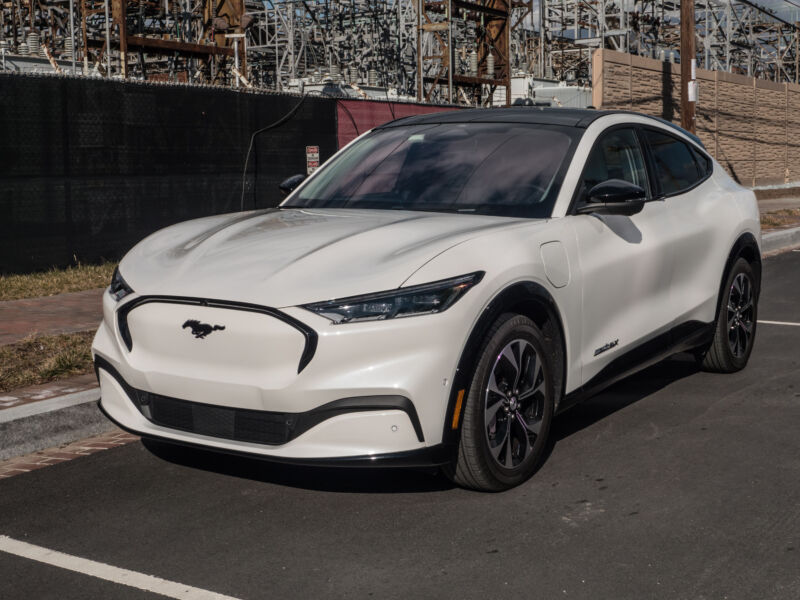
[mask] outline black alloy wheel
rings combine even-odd
[[[742,358],[750,348],[755,326],[754,315],[755,310],[753,288],[753,284],[746,274],[740,272],[735,276],[728,295],[728,302],[726,307],[729,347],[733,356],[737,358]]]
[[[484,431],[491,456],[499,466],[509,469],[519,466],[533,452],[533,443],[540,434],[545,400],[544,388],[545,384],[541,358],[527,339],[517,338],[509,342],[498,355],[490,372],[484,396]]]
[[[544,454],[554,407],[553,373],[544,337],[534,323],[523,315],[503,314],[493,325],[487,334],[465,401],[457,460],[446,472],[458,485],[484,491],[500,491],[518,485],[530,477],[539,465]]]
[[[734,264],[727,278],[719,301],[718,314],[713,341],[702,357],[702,367],[707,371],[723,373],[737,372],[746,366],[753,348],[757,325],[757,308],[759,284],[749,263],[740,257]]]

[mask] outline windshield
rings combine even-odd
[[[321,170],[319,174],[290,198],[284,207],[309,208],[360,208],[435,211],[544,218],[549,217],[563,176],[561,172],[578,133],[574,128],[510,123],[449,123],[393,127],[378,130],[356,142]]]

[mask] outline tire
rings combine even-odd
[[[758,282],[750,265],[744,258],[738,258],[729,273],[719,300],[718,315],[712,343],[702,358],[702,368],[707,371],[721,373],[732,373],[743,369],[749,360],[756,334],[757,318]]]
[[[551,354],[540,331],[530,319],[522,315],[504,314],[499,317],[487,332],[467,394],[463,415],[458,451],[455,463],[444,470],[457,485],[482,491],[500,491],[516,486],[530,477],[537,468],[544,454],[553,414],[554,400],[553,368],[550,361]],[[518,380],[515,389],[511,379]]]

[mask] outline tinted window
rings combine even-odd
[[[656,175],[661,187],[661,193],[667,195],[678,193],[691,187],[706,175],[699,170],[692,151],[687,144],[670,135],[652,130],[645,130],[645,135],[651,148],[656,170]]]
[[[581,198],[584,199],[590,190],[596,185],[611,179],[621,179],[647,189],[647,177],[641,150],[636,133],[631,129],[617,129],[603,135],[593,148],[586,164],[583,174]]]
[[[508,123],[452,123],[396,127],[379,130],[357,142],[324,169],[284,206],[327,208],[365,208],[442,211],[535,217],[549,217],[561,182],[559,173],[577,134],[572,128]]]
[[[710,174],[712,170],[712,163],[710,159],[699,151],[694,148],[692,148],[695,158],[697,162],[701,177]]]

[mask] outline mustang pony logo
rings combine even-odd
[[[191,327],[191,332],[197,339],[203,339],[212,332],[218,330],[224,330],[226,326],[216,325],[212,326],[212,325],[195,320],[188,320],[182,325],[182,329],[189,327]]]

